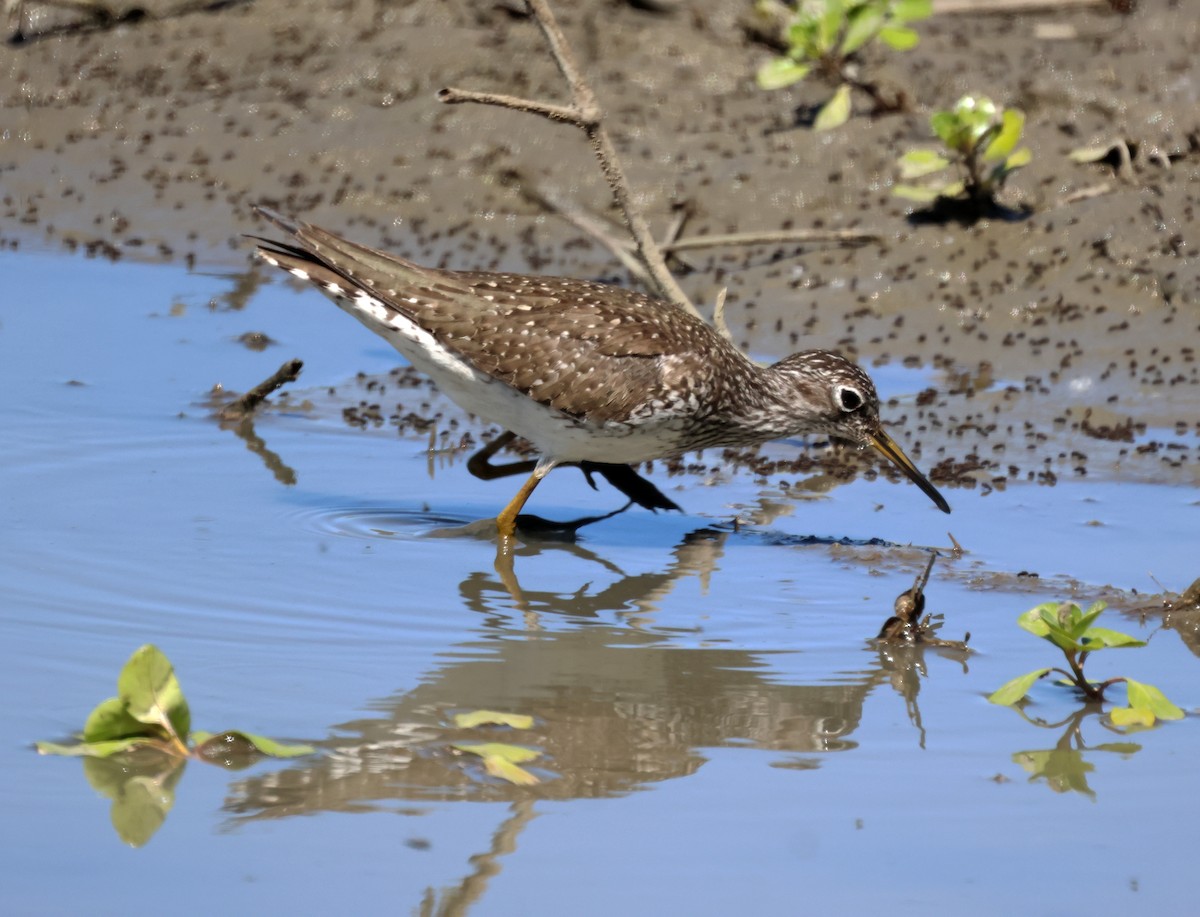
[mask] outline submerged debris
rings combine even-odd
[[[937,551],[931,551],[928,563],[911,588],[898,595],[893,606],[895,614],[887,619],[877,636],[880,641],[903,644],[918,644],[966,650],[971,634],[966,632],[962,641],[947,641],[936,635],[944,623],[944,615],[923,615],[926,603],[924,590],[938,555]]]

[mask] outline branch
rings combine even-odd
[[[629,272],[648,287],[654,287],[653,280],[646,267],[636,256],[634,247],[630,241],[612,234],[608,220],[590,213],[582,207],[547,192],[540,191],[517,171],[511,169],[501,176],[502,180],[516,185],[521,195],[543,209],[556,213],[576,227],[592,237],[611,252]]]
[[[665,243],[662,247],[667,252],[675,253],[682,251],[721,246],[775,244],[832,241],[850,244],[862,244],[880,240],[879,233],[850,230],[813,230],[799,229],[693,236]]]
[[[219,415],[222,420],[236,420],[251,414],[261,402],[277,389],[297,378],[303,366],[302,360],[294,359],[284,363],[268,378],[223,408]]]
[[[636,204],[616,150],[603,123],[603,115],[590,86],[584,78],[546,0],[527,0],[528,8],[544,34],[558,68],[570,86],[573,105],[561,106],[490,93],[479,93],[450,88],[441,91],[438,98],[447,103],[477,102],[539,114],[552,120],[574,124],[584,131],[634,238],[641,261],[656,293],[698,316],[698,311],[667,268],[663,254],[655,242],[645,218]]]
[[[562,106],[497,93],[481,92],[447,87],[438,91],[437,98],[444,103],[449,104],[475,103],[492,105],[528,113],[541,115],[551,120],[573,124],[580,127],[584,127],[582,116],[574,107]]]

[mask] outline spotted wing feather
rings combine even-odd
[[[706,388],[710,407],[717,407],[711,371],[715,349],[722,359],[742,359],[735,349],[698,319],[677,308],[626,289],[583,280],[502,273],[445,271],[422,267],[397,256],[354,243],[318,227],[265,214],[292,235],[291,243],[268,243],[268,252],[310,262],[303,267],[319,285],[327,274],[371,296],[428,330],[439,342],[475,368],[566,414],[598,421],[636,422],[648,404],[663,412],[692,412],[698,400],[689,395]]]

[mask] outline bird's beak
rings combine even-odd
[[[869,434],[869,443],[898,468],[930,498],[939,509],[946,513],[950,513],[951,509],[947,501],[917,468],[888,434],[881,429]]]

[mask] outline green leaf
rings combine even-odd
[[[1009,706],[1022,699],[1029,691],[1035,682],[1049,673],[1050,668],[1042,668],[1013,679],[988,696],[987,700],[995,704]]]
[[[809,17],[804,17],[794,21],[789,27],[787,33],[787,38],[790,50],[789,55],[794,59],[816,61],[820,55],[820,49],[818,45],[818,24],[815,18]]]
[[[974,125],[978,128],[983,128],[990,124],[997,114],[997,107],[991,99],[985,96],[977,96],[965,95],[955,104],[954,113],[962,122]]]
[[[497,725],[506,726],[516,729],[531,729],[534,723],[533,717],[528,715],[500,712],[488,710],[479,710],[470,712],[455,714],[454,719],[455,726],[462,729],[469,729],[484,725]]]
[[[919,41],[919,34],[913,29],[902,26],[884,26],[879,31],[878,35],[880,40],[895,50],[900,51],[909,50],[917,45]]]
[[[1031,150],[1027,147],[1023,147],[1015,152],[1005,160],[1004,164],[1005,168],[1008,172],[1012,172],[1029,164],[1033,158]]]
[[[316,752],[312,746],[304,744],[288,745],[266,737],[237,730],[230,730],[217,734],[198,731],[191,736],[197,754],[209,761],[223,763],[230,767],[250,762],[262,755],[278,758],[291,758],[312,754]]]
[[[154,735],[161,738],[162,732],[149,727],[131,715],[120,698],[114,697],[105,700],[95,707],[88,717],[83,730],[82,737],[85,743],[96,743],[136,736]]]
[[[1076,605],[1067,603],[1046,603],[1038,607],[1041,619],[1046,626],[1047,632],[1044,636],[1048,636],[1050,632],[1056,629],[1065,633],[1082,612]]]
[[[911,22],[925,19],[932,15],[932,0],[896,0],[891,5],[890,10],[892,18],[899,22]]]
[[[945,186],[941,185],[933,186],[922,186],[898,184],[893,187],[892,192],[894,196],[920,203],[931,203],[943,195],[942,192]]]
[[[1059,628],[1052,626],[1048,628],[1048,632],[1044,638],[1066,652],[1079,652],[1085,649],[1083,645],[1070,636],[1070,634]]]
[[[1050,602],[1039,606],[1019,617],[1019,622],[1024,628],[1049,641],[1065,651],[1081,651],[1085,648],[1073,637],[1071,631],[1081,612],[1078,606]],[[1036,623],[1033,617],[1036,612]]]
[[[497,757],[513,763],[524,763],[535,760],[543,755],[541,751],[520,746],[502,743],[454,743],[451,747],[463,752],[479,756],[483,758],[492,757]]]
[[[1144,708],[1120,707],[1109,710],[1109,716],[1113,724],[1119,726],[1138,726],[1149,727],[1154,725],[1156,717],[1153,711]]]
[[[1078,148],[1071,151],[1068,155],[1071,160],[1078,163],[1091,163],[1100,161],[1109,155],[1113,148],[1112,144],[1102,147]]]
[[[961,196],[964,192],[965,187],[963,181],[955,181],[945,185],[940,189],[939,196],[947,198],[953,198]]]
[[[898,160],[902,179],[909,180],[927,175],[945,168],[950,165],[950,161],[934,150],[919,149],[907,152]]]
[[[130,715],[142,723],[158,725],[183,742],[190,731],[190,712],[169,660],[153,645],[145,645],[134,652],[120,674],[118,680],[118,694]]]
[[[1025,114],[1017,109],[1008,109],[1003,112],[999,129],[995,136],[984,150],[983,155],[984,160],[1003,160],[1014,150],[1021,137],[1025,121]],[[1104,604],[1098,603],[1102,611]]]
[[[843,7],[842,0],[825,0],[825,8],[823,13],[818,16],[817,23],[817,29],[815,37],[818,50],[823,53],[833,50],[845,19],[845,13]]]
[[[85,757],[106,758],[143,746],[161,744],[161,740],[142,736],[92,742],[82,742],[70,745],[47,742],[36,742],[35,746],[39,754],[75,757]]]
[[[1164,720],[1175,720],[1184,718],[1184,712],[1167,699],[1161,691],[1152,685],[1126,678],[1128,704],[1131,708],[1149,710],[1157,717]]]
[[[483,757],[483,764],[487,772],[493,776],[503,779],[515,785],[527,786],[539,784],[540,780],[537,776],[505,758],[497,755],[491,755]]]
[[[1093,627],[1084,632],[1080,639],[1081,644],[1091,653],[1103,648],[1116,647],[1140,647],[1146,645],[1145,641],[1136,638],[1129,635],[1105,628]]]
[[[1071,605],[1072,612],[1069,617],[1068,623],[1064,628],[1073,639],[1081,639],[1093,623],[1103,611],[1106,606],[1104,602],[1097,602],[1084,613],[1077,606]]]
[[[849,118],[851,111],[851,88],[849,84],[842,84],[828,101],[822,107],[815,118],[813,126],[814,130],[821,131],[831,130],[845,123]]]
[[[811,70],[811,65],[798,63],[789,58],[784,57],[771,60],[760,67],[756,75],[757,84],[761,89],[768,90],[783,88],[803,80]]]
[[[935,134],[948,149],[957,150],[960,144],[959,135],[962,130],[958,119],[952,111],[937,111],[930,118],[930,124]]]
[[[1049,609],[1052,613],[1056,613],[1059,603],[1049,602],[1035,607],[1021,614],[1018,619],[1019,626],[1038,637],[1043,637],[1049,632],[1042,615],[1043,610]]]
[[[843,56],[848,56],[871,40],[879,30],[883,23],[884,18],[882,9],[874,5],[865,5],[857,8],[850,14],[849,23],[843,37],[839,50]]]

